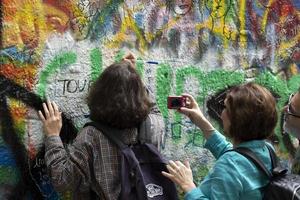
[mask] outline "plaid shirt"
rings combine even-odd
[[[84,128],[83,128],[74,141],[75,142],[66,149],[65,149],[59,136],[50,136],[46,138],[45,145],[46,148],[45,159],[49,175],[53,185],[57,191],[61,191],[71,190],[73,195],[74,200],[78,199],[86,200],[91,199],[90,194],[91,189],[101,198],[99,199],[112,200],[118,199],[121,189],[120,178],[120,162],[121,158],[117,147],[108,140],[100,131],[93,127],[89,126]],[[140,135],[139,140],[152,143],[159,147],[163,138],[164,128],[163,117],[157,112],[153,113],[151,112],[148,116],[146,123],[143,123],[140,128]],[[137,137],[137,128],[132,129],[125,129],[123,135],[123,143],[130,144],[136,143]]]
[[[292,173],[297,174],[299,174],[300,176],[300,148],[299,146],[296,152],[295,157],[293,161],[292,169]]]

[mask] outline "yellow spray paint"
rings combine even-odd
[[[287,58],[291,56],[291,51],[290,51],[292,47],[296,46],[300,40],[300,33],[298,33],[295,37],[287,41],[283,42],[281,40],[281,42],[278,48],[278,55],[282,58]]]
[[[127,8],[125,8],[125,15],[122,21],[120,32],[115,35],[112,40],[107,43],[108,47],[113,48],[117,48],[125,41],[129,41],[133,43],[134,45],[136,39],[137,40],[139,41],[139,49],[141,52],[142,53],[147,49],[146,40],[145,40],[143,35],[136,23],[133,17],[133,14],[131,10]],[[132,35],[136,36],[136,38],[128,38],[133,36],[129,36]],[[133,34],[128,34],[128,32],[131,32],[132,30]]]
[[[264,14],[263,16],[262,23],[262,29],[261,29],[263,33],[264,35],[265,33],[268,20],[268,18],[270,10],[269,8],[270,8],[274,1],[275,0],[271,0],[269,1]]]
[[[240,47],[242,48],[246,48],[247,46],[247,35],[245,31],[246,31],[246,0],[240,0],[239,16],[240,28],[239,26],[240,34]]]

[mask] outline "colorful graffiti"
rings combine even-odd
[[[163,152],[168,158],[178,159],[189,158],[198,181],[203,178],[214,161],[211,154],[202,148],[204,141],[199,130],[189,121],[166,107],[166,96],[187,92],[192,93],[207,114],[207,100],[214,98],[215,94],[231,85],[252,81],[262,84],[271,90],[278,100],[277,104],[279,111],[287,100],[289,93],[294,92],[300,86],[300,2],[296,0],[166,0],[162,1],[156,0],[147,1],[143,0],[63,0],[2,0],[0,4],[0,118],[1,122],[0,143],[0,199],[70,199],[70,193],[58,194],[53,190],[46,172],[43,159],[43,133],[36,111],[41,109],[41,102],[48,98],[56,101],[64,114],[64,124],[61,136],[66,145],[72,142],[78,130],[88,119],[89,112],[85,102],[85,97],[91,84],[109,63],[120,60],[127,51],[132,51],[137,57],[137,68],[164,117],[166,128],[166,136],[163,146]],[[279,123],[276,130],[276,140],[283,155],[293,155],[292,137],[282,136]],[[216,120],[215,125],[220,127]]]

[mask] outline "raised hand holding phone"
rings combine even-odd
[[[205,138],[208,139],[211,135],[214,130],[214,128],[211,124],[206,118],[203,114],[198,105],[198,104],[195,99],[191,95],[187,94],[182,94],[182,96],[169,96],[168,99],[168,108],[171,109],[177,109],[177,111],[185,115],[198,127],[202,130]]]
[[[168,101],[168,109],[178,109],[182,107],[185,107],[187,105],[187,101],[185,100],[187,100],[185,96],[168,96],[167,103]]]

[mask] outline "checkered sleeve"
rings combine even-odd
[[[47,167],[48,173],[51,179],[52,184],[57,191],[63,191],[74,188],[79,188],[83,191],[89,189],[89,182],[90,177],[89,164],[89,157],[88,148],[86,134],[80,133],[77,137],[68,152],[66,150],[59,136],[50,136],[46,137],[45,146],[45,162]]]

